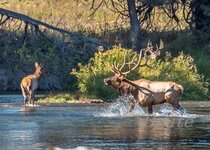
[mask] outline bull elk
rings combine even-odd
[[[34,73],[23,78],[20,85],[21,87],[22,94],[24,98],[24,106],[26,106],[26,100],[28,96],[28,104],[30,105],[32,103],[34,107],[34,99],[36,91],[38,87],[38,84],[39,80],[41,77],[43,73],[43,67],[40,63],[39,65],[36,61],[35,65],[36,69]]]
[[[172,105],[175,109],[179,109],[182,110],[182,108],[179,104],[179,101],[183,92],[183,87],[180,85],[174,82],[170,81],[152,81],[144,79],[141,79],[133,81],[126,79],[126,76],[132,71],[139,67],[146,67],[153,68],[148,65],[148,61],[150,57],[146,57],[146,60],[144,64],[141,64],[142,54],[142,49],[139,54],[137,63],[134,63],[134,60],[137,59],[137,55],[134,56],[130,62],[126,63],[126,52],[124,57],[124,61],[121,67],[116,66],[116,64],[112,66],[111,70],[114,74],[114,76],[104,79],[104,84],[109,85],[118,90],[118,91],[121,95],[128,94],[132,94],[137,103],[142,107],[148,107],[148,113],[153,113],[153,105],[161,104],[166,102]],[[131,102],[130,103],[130,111],[134,110],[135,102],[133,101]],[[123,69],[125,65],[128,65],[128,71],[124,72],[122,72],[122,68]]]

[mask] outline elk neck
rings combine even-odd
[[[36,70],[33,75],[39,80],[41,78],[42,74],[40,71],[41,70],[36,69]]]
[[[123,95],[124,94],[130,94],[131,93],[132,94],[135,89],[135,87],[131,84],[129,82],[123,81],[126,79],[123,79],[120,85],[115,87],[116,89],[117,87],[118,92]]]
[[[125,79],[121,80],[125,83],[126,83],[132,86],[132,91],[136,90],[140,91],[144,93],[144,90],[150,93],[154,93],[149,89],[144,87],[138,84],[138,85],[127,79]]]
[[[124,79],[122,80],[124,84],[126,84],[130,85],[130,89],[131,87],[133,91],[134,90],[138,88],[138,85],[137,85],[131,81],[127,79]]]

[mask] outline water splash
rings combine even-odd
[[[186,109],[183,108],[183,110],[175,109],[169,104],[164,104],[160,109],[153,113],[153,117],[154,116],[160,117],[158,116],[167,117],[178,117],[189,118],[193,118],[197,116],[196,114],[188,114],[186,110]]]
[[[133,116],[137,116],[145,114],[144,110],[137,104],[135,106],[133,111],[131,112],[129,112],[129,103],[131,100],[135,101],[135,100],[132,95],[127,95],[129,96],[121,96],[116,99],[116,101],[106,108],[102,108],[101,111],[98,112],[94,114],[94,116],[111,117],[120,117]]]
[[[146,112],[136,103],[135,107],[133,111],[129,112],[129,101],[133,100],[135,101],[134,97],[131,95],[127,95],[129,96],[121,96],[117,98],[115,102],[114,102],[109,106],[105,108],[103,108],[99,111],[95,112],[94,115],[96,117],[125,117],[140,116],[147,117],[145,116],[163,117],[173,117],[192,118],[196,118],[201,117],[201,115],[195,114],[189,114],[183,107],[183,110],[176,110],[169,104],[165,104],[153,112],[153,114],[148,114],[146,110]]]
[[[34,104],[26,104],[26,106],[31,107],[39,107],[39,105],[37,104],[32,105]]]
[[[44,148],[45,150],[45,148],[49,149],[58,150],[101,150],[97,148],[88,147],[84,146],[79,146],[75,148],[65,149],[58,147],[51,145],[53,144],[43,143],[35,143],[37,144],[34,144],[33,143],[32,148],[38,149],[42,148],[40,149]],[[29,149],[31,149],[30,146]]]

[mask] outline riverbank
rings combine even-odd
[[[108,103],[36,103],[37,106],[38,104],[37,108],[42,107],[80,107],[95,106],[107,106],[111,105]],[[0,103],[0,107],[22,107],[23,105],[23,103],[21,102],[13,102],[11,103]]]
[[[43,104],[74,104],[93,103],[104,103],[104,101],[100,99],[98,99],[92,96],[88,96],[80,94],[77,93],[79,92],[52,92],[52,93],[48,91],[41,91],[36,94],[35,99],[36,103]],[[22,93],[19,91],[12,91],[8,92],[0,92],[0,103],[16,103],[18,102],[23,103],[23,96],[19,93]]]
[[[36,95],[35,101],[37,102],[35,103],[41,106],[69,106],[72,104],[103,104],[112,101],[105,101],[101,99],[98,99],[93,96],[89,96],[81,94],[77,92],[54,92],[52,93],[44,91],[39,91]],[[0,105],[8,104],[11,105],[23,105],[23,97],[20,93],[22,92],[18,91],[13,92],[12,91],[8,92],[0,93]],[[185,106],[187,107],[189,106],[184,104],[189,102],[196,105],[199,104],[203,107],[203,103],[205,103],[205,106],[209,101],[209,108],[210,106],[210,101],[198,100],[184,100],[186,101],[181,100],[180,103],[180,104]],[[113,102],[115,101],[114,99]]]
[[[90,105],[109,105],[113,103],[104,102],[98,103],[89,103],[91,102],[83,103],[78,103],[80,102],[72,103],[74,102],[70,103],[71,102],[67,103],[49,103],[47,102],[43,103],[45,102],[40,103],[39,101],[35,103],[37,104],[35,105],[44,106],[50,106],[55,107],[53,106],[59,107],[59,106],[63,107],[67,106],[66,107],[75,105],[76,106],[82,104],[81,106]],[[208,101],[180,101],[180,105],[184,107],[188,108],[192,106],[194,107],[199,106],[201,108],[206,107],[210,107],[210,102]],[[12,106],[19,106],[23,105],[23,102],[1,102],[0,105],[1,106],[7,105]],[[163,104],[159,104],[161,105],[156,105],[153,107],[165,105]],[[189,104],[190,102],[190,106]]]
[[[50,94],[45,96],[38,99],[37,102],[42,104],[43,103],[76,103],[74,104],[80,103],[78,104],[85,103],[104,103],[104,101],[100,99],[97,99],[92,97],[81,95],[77,93],[52,93],[54,94]]]
[[[89,98],[83,96],[81,97],[76,96],[76,94],[70,93],[55,93],[51,94],[44,92],[45,93],[41,92],[42,93],[38,93],[35,98],[35,104],[39,106],[48,107],[63,107],[80,106],[86,106],[102,105],[106,104],[103,100],[99,99]],[[7,92],[3,94],[1,92],[0,97],[0,107],[5,107],[10,106],[14,107],[18,106],[23,106],[23,96],[19,94],[17,93],[19,92],[12,92],[12,94]]]

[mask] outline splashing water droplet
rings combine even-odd
[[[102,110],[101,111],[94,114],[94,116],[112,117],[117,117],[122,116],[120,117],[133,116],[137,116],[145,114],[144,110],[136,103],[134,108],[135,109],[130,112],[129,111],[130,107],[129,109],[129,102],[131,101],[135,101],[134,97],[131,95],[125,95],[127,96],[123,95],[125,96],[121,96],[116,99],[116,101],[106,108],[102,108]]]
[[[136,101],[132,95],[125,95],[117,98],[115,102],[114,102],[109,106],[105,108],[102,108],[101,110],[94,113],[94,117],[127,117],[140,116],[145,117],[149,116],[158,117],[174,117],[191,118],[195,118],[202,117],[202,115],[194,114],[188,114],[184,108],[182,110],[176,109],[175,109],[169,104],[165,104],[160,107],[161,108],[152,113],[154,114],[149,114],[142,109],[138,104],[137,101],[134,108],[135,109],[130,112],[129,111],[130,107],[129,106],[129,102],[132,101]]]
[[[187,117],[189,116],[184,108],[182,110],[178,109],[174,109],[171,105],[167,104],[165,104],[157,111],[159,112],[156,112],[152,115],[157,116],[161,116],[176,117]]]

